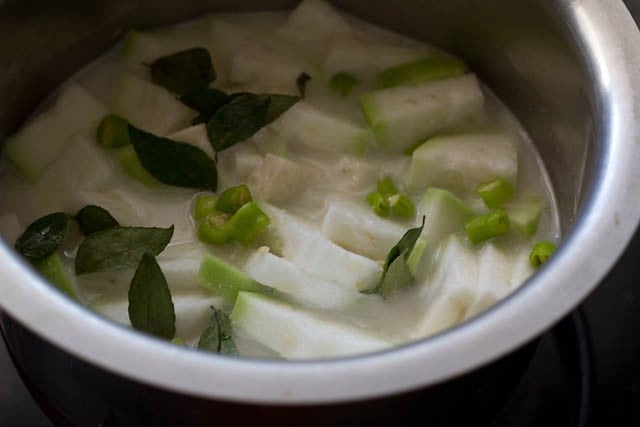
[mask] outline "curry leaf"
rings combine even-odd
[[[212,313],[207,324],[200,337],[198,344],[199,349],[212,352],[229,355],[238,355],[238,351],[232,338],[232,330],[231,323],[227,315],[223,312],[212,307]]]
[[[192,145],[175,141],[148,133],[129,125],[129,132],[132,144],[143,166],[154,178],[166,184],[175,186],[215,191],[217,187],[217,170],[215,162],[201,149]]]
[[[228,104],[218,110],[207,124],[207,131],[209,139],[215,151],[218,152],[228,148],[251,137],[264,126],[267,120],[267,114],[270,100],[269,98],[251,94],[245,94],[234,99]]]
[[[15,249],[25,257],[31,261],[36,261],[41,260],[48,256],[57,250],[66,235],[67,227],[70,216],[65,213],[53,213],[40,218],[29,225],[23,234],[19,237],[15,243]]]
[[[400,240],[389,252],[385,261],[381,278],[376,287],[370,292],[380,294],[386,299],[395,291],[410,285],[415,281],[413,276],[406,263],[413,249],[423,230],[425,220],[423,216],[423,221],[420,227],[411,229],[406,232]]]
[[[208,122],[213,115],[223,106],[230,102],[233,98],[222,91],[217,89],[211,88],[206,85],[199,84],[193,87],[181,96],[179,98],[180,101],[189,107],[199,112],[201,114],[192,120],[192,124],[194,125]]]
[[[163,57],[157,59],[149,66],[153,82],[175,93],[182,94],[188,91],[193,87],[202,84],[207,85],[216,79],[216,75],[209,52],[204,48],[200,47],[197,47],[182,51]]]
[[[305,72],[304,72],[299,75],[299,76],[296,81],[296,84],[301,97],[301,98],[305,98],[306,90],[306,86],[308,82],[311,78],[311,76]]]
[[[296,96],[284,95],[260,95],[262,96],[266,96],[270,98],[269,106],[267,114],[267,120],[265,126],[273,122],[294,105],[299,102],[301,98]]]
[[[113,227],[89,235],[79,246],[75,262],[75,268],[76,274],[81,274],[119,269],[136,266],[146,251],[155,256],[162,252],[171,239],[174,227],[169,228]]]
[[[84,207],[77,213],[75,217],[80,229],[85,236],[113,227],[120,225],[114,217],[105,209],[94,205],[89,205]]]
[[[251,137],[263,127],[272,122],[299,101],[299,97],[284,95],[242,93],[232,96],[233,100],[221,108],[212,116],[207,125],[207,131],[210,142],[217,153]]]
[[[128,311],[130,321],[133,328],[170,341],[175,336],[175,312],[173,303],[166,279],[154,256],[145,251],[142,257],[131,282],[128,295],[129,302]]]

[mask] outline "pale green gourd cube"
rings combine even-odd
[[[466,319],[473,317],[489,308],[507,295],[510,291],[510,286],[513,274],[513,258],[492,243],[488,243],[480,250],[478,261],[479,268],[477,289],[475,298],[465,315]]]
[[[132,125],[145,131],[160,136],[164,136],[187,127],[195,115],[195,112],[177,100],[175,96],[165,89],[141,78],[131,73],[126,72],[121,74],[116,81],[113,96],[113,109],[115,113],[128,120]]]
[[[415,249],[410,258],[412,262],[412,272],[416,278],[423,278],[431,264],[434,253],[441,241],[449,235],[462,230],[466,221],[473,217],[476,213],[467,204],[452,193],[435,187],[429,187],[417,208],[417,221],[421,222],[424,216],[425,223],[421,237],[425,239],[424,248],[420,245]]]
[[[437,266],[430,276],[420,284],[420,290],[425,306],[424,314],[418,318],[414,332],[414,338],[421,338],[438,333],[462,321],[469,308],[474,301],[477,294],[479,265],[477,253],[466,245],[457,235],[452,235],[442,243],[436,260]]]
[[[350,289],[338,283],[314,276],[298,268],[294,263],[265,251],[258,251],[251,256],[243,268],[249,276],[262,284],[273,288],[304,305],[321,309],[331,309],[338,310],[343,309],[358,300],[366,297],[352,288]]]
[[[531,198],[512,203],[506,207],[510,222],[522,235],[528,239],[532,237],[536,234],[541,215],[545,206],[544,198],[540,197],[533,197]]]
[[[37,116],[17,133],[9,137],[6,142],[4,152],[7,157],[31,182],[35,182],[44,170],[59,157],[71,139],[75,136],[94,136],[100,120],[109,112],[106,107],[79,85],[71,84],[61,93],[52,108]]]
[[[400,86],[376,91],[364,94],[360,99],[361,107],[380,147],[396,152],[402,152],[439,132],[471,123],[483,114],[484,96],[475,75],[470,74],[463,77],[427,82],[409,86]]]
[[[215,295],[222,297],[228,304],[234,304],[237,296],[240,291],[264,292],[271,292],[270,290],[251,278],[244,272],[231,264],[211,254],[206,254],[201,263],[197,278],[200,284]]]
[[[281,137],[288,142],[312,147],[318,149],[360,155],[364,153],[371,139],[371,134],[365,126],[358,123],[322,110],[304,101],[300,101],[273,123],[269,127]]]
[[[408,188],[412,191],[419,191],[431,186],[436,186],[461,194],[472,194],[480,184],[498,176],[512,182],[516,182],[518,171],[518,156],[516,146],[512,136],[502,133],[486,132],[488,133],[470,133],[438,136],[428,140],[413,152],[410,169],[406,179]]]
[[[333,320],[326,319],[309,310],[262,295],[248,292],[240,292],[231,317],[234,327],[239,329],[245,334],[288,359],[314,359],[328,357],[340,357],[377,351],[391,347],[394,344],[390,341],[350,325]]]

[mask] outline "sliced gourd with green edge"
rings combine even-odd
[[[467,124],[482,115],[484,103],[484,96],[475,76],[471,74],[463,77],[427,82],[409,86],[400,86],[376,91],[364,94],[360,99],[361,108],[376,137],[378,144],[383,148],[398,152],[402,152],[438,132]]]
[[[404,234],[406,229],[398,224],[379,217],[366,206],[336,198],[329,198],[327,202],[321,225],[321,231],[328,239],[348,250],[375,260],[384,260],[388,252],[400,239]]]
[[[414,333],[414,338],[420,338],[435,334],[453,326],[463,320],[465,315],[475,298],[477,290],[479,265],[477,253],[465,245],[463,241],[456,235],[452,235],[442,242],[433,272],[421,285],[421,291],[424,302],[424,314],[418,319]]]
[[[93,135],[99,122],[108,112],[106,107],[79,85],[71,84],[59,95],[53,107],[49,110],[37,116],[18,132],[7,139],[4,152],[7,157],[17,168],[20,172],[32,182],[36,181],[44,169],[57,159],[74,135]]]
[[[430,49],[425,47],[406,46],[365,41],[350,36],[336,36],[331,39],[323,64],[324,71],[329,75],[341,72],[346,72],[358,74],[364,74],[385,69],[392,66],[427,57],[431,54]]]
[[[204,18],[184,24],[180,24],[159,30],[143,31],[134,30],[127,33],[122,42],[120,50],[120,56],[133,66],[142,66],[150,64],[158,58],[175,53],[179,51],[196,47],[201,47],[208,48],[210,41],[210,28],[208,18]]]
[[[211,36],[210,47],[212,58],[218,74],[217,82],[230,83],[228,82],[248,83],[250,88],[254,86],[259,89],[259,84],[265,84],[269,87],[284,85],[289,89],[295,89],[295,80],[302,71],[312,75],[317,75],[320,71],[308,59],[304,47],[296,46],[295,42],[271,30],[266,31],[260,28],[253,28],[233,22],[225,17],[218,16],[210,19],[210,28]],[[247,80],[251,74],[259,80],[258,84]],[[286,73],[282,75],[274,74],[275,68]],[[257,74],[262,66],[262,74]],[[273,83],[268,79],[273,78]],[[293,80],[288,82],[292,76]]]
[[[426,217],[425,226],[423,234],[429,241],[436,245],[440,243],[441,239],[448,235],[462,230],[465,222],[471,218],[476,214],[471,207],[451,192],[435,187],[430,187],[426,191],[422,200],[417,208],[417,218]]]
[[[304,101],[300,101],[273,123],[270,128],[284,139],[293,143],[297,143],[312,147],[317,149],[354,154],[363,154],[371,139],[371,134],[365,127],[342,117],[335,116],[319,109]]]
[[[373,288],[379,279],[382,269],[378,263],[361,255],[351,252],[332,242],[319,234],[314,234],[307,239],[301,240],[299,245],[289,258],[294,265],[303,271],[320,278],[337,283],[346,288],[356,291],[361,291]]]
[[[286,258],[293,256],[303,241],[313,238],[315,233],[310,225],[306,222],[283,209],[278,208],[268,203],[262,201],[258,202],[260,207],[267,215],[271,221],[271,225],[265,229],[261,236],[258,237],[259,241],[258,244],[264,245],[269,247],[271,251]]]
[[[210,42],[212,59],[218,75],[217,82],[229,83],[231,80],[230,75],[231,59],[236,53],[248,49],[253,52],[263,46],[260,43],[257,35],[238,25],[216,17],[210,20]]]
[[[194,111],[184,105],[165,89],[130,73],[124,72],[116,80],[113,96],[113,109],[115,113],[126,119],[135,126],[148,132],[158,135],[163,136],[187,127],[194,115]]]
[[[259,283],[251,278],[245,273],[231,264],[211,254],[206,254],[202,261],[198,274],[198,280],[201,285],[215,295],[221,296],[227,303],[234,304],[239,291],[263,292],[272,293],[271,289]]]
[[[536,234],[541,215],[545,206],[545,200],[541,197],[533,197],[528,199],[524,199],[510,204],[506,208],[511,223],[525,238],[531,238]]]
[[[352,28],[343,16],[327,2],[323,0],[303,0],[291,13],[285,25],[281,31],[295,38],[324,45],[334,35],[343,35],[352,33]]]
[[[383,70],[377,77],[377,84],[382,88],[389,88],[404,85],[414,85],[425,82],[460,77],[467,73],[467,66],[459,59],[442,55],[433,55],[414,61],[400,64]]]
[[[425,235],[420,235],[416,241],[413,249],[406,260],[406,265],[413,277],[417,280],[422,277],[422,271],[423,261],[422,261],[428,246],[428,240],[423,236]]]
[[[94,137],[77,135],[71,138],[64,147],[58,158],[53,161],[42,173],[35,184],[28,182],[16,173],[9,173],[4,177],[3,196],[6,200],[11,200],[11,210],[17,214],[21,221],[28,223],[36,218],[49,212],[78,210],[87,204],[95,204],[90,200],[84,204],[79,201],[81,192],[103,189],[114,177],[116,170],[109,160],[108,155],[96,143]]]
[[[429,186],[437,186],[461,194],[472,193],[482,183],[499,176],[511,182],[516,182],[518,169],[518,159],[517,150],[513,137],[505,133],[493,132],[444,135],[432,138],[421,145],[413,152],[410,167],[407,178],[407,186],[412,191],[419,191]]]
[[[392,347],[393,343],[368,332],[338,321],[325,319],[312,311],[262,295],[248,292],[240,292],[231,316],[234,325],[244,333],[287,359],[314,359],[346,356],[377,351]]]
[[[324,280],[337,283],[348,289],[355,290],[364,290],[374,287],[382,270],[377,262],[353,252],[347,250],[323,236],[310,225],[284,210],[272,206],[263,202],[259,205],[267,214],[272,222],[262,239],[261,243],[270,247],[284,258],[292,262],[297,268],[306,273]]]
[[[409,265],[414,276],[418,278],[423,277],[428,269],[433,255],[443,238],[453,233],[463,230],[465,222],[472,218],[475,214],[474,210],[451,192],[434,187],[429,187],[417,208],[417,215],[418,219],[425,217],[425,224],[422,235],[425,240],[424,247],[418,246],[411,255]]]
[[[481,250],[479,254],[478,263],[479,269],[477,290],[475,298],[464,317],[470,318],[484,311],[502,299],[509,293],[513,270],[513,259],[492,243],[487,243]]]
[[[255,280],[265,285],[273,288],[289,296],[298,302],[307,306],[323,309],[341,309],[364,297],[353,289],[349,289],[335,282],[328,281],[305,272],[300,269],[291,262],[267,252],[258,251],[250,257],[244,268],[247,274]]]
[[[535,270],[531,265],[529,258],[530,252],[531,247],[526,247],[525,249],[520,251],[516,256],[513,262],[513,270],[511,280],[509,284],[510,291],[513,291],[525,283],[533,274]]]
[[[242,53],[237,53],[230,58],[229,71],[229,80],[234,83],[241,84],[243,88],[256,92],[277,93],[298,96],[299,92],[297,86],[297,78],[304,73],[315,78],[319,77],[320,73],[316,66],[309,64],[302,60],[288,56],[281,55],[264,50],[257,50],[253,52],[242,51]]]
[[[33,262],[34,267],[40,274],[57,288],[73,299],[78,299],[78,295],[70,275],[63,263],[58,253],[55,252],[41,260]]]
[[[202,261],[207,252],[206,248],[198,242],[169,245],[157,258],[157,260],[168,282],[169,288],[172,292],[196,292],[202,289],[198,279],[198,274],[201,267]]]

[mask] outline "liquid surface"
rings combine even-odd
[[[416,283],[387,297],[359,292],[376,286],[387,253],[406,231],[422,224],[420,213],[407,218],[378,218],[365,199],[386,176],[418,207],[432,182],[411,186],[412,156],[393,148],[380,148],[380,136],[370,128],[360,104],[364,95],[378,91],[377,79],[383,69],[439,54],[433,47],[375,27],[339,13],[320,2],[307,1],[293,12],[206,16],[191,22],[127,35],[119,45],[69,80],[58,93],[78,86],[108,112],[116,112],[148,132],[198,146],[213,156],[204,125],[189,126],[196,114],[159,86],[152,93],[135,85],[152,84],[147,65],[162,56],[197,46],[208,48],[218,75],[212,86],[229,93],[243,92],[299,95],[296,79],[303,72],[310,75],[303,100],[248,140],[216,155],[220,190],[246,183],[272,222],[248,247],[235,242],[220,246],[204,244],[197,237],[198,222],[192,216],[194,201],[202,192],[163,185],[146,186],[123,171],[114,153],[97,146],[94,122],[70,136],[62,151],[30,182],[21,168],[5,160],[0,187],[0,232],[11,245],[29,224],[46,214],[62,211],[72,214],[90,203],[105,208],[124,226],[175,227],[170,244],[157,258],[169,284],[176,313],[176,336],[195,347],[214,306],[229,313],[234,309],[233,338],[242,357],[319,358],[366,352],[419,339],[441,331],[472,317],[516,289],[534,270],[528,265],[528,254],[537,241],[558,241],[559,229],[552,189],[541,161],[523,128],[489,89],[481,85],[481,113],[455,120],[456,124],[420,137],[419,143],[435,136],[473,138],[496,135],[504,136],[517,155],[516,191],[507,208],[533,200],[543,200],[536,234],[527,238],[512,227],[506,234],[476,245],[470,243],[461,227],[438,238],[427,237],[428,247],[414,274]],[[265,253],[287,263],[285,274],[256,268],[249,272],[257,280],[310,281],[304,286],[327,286],[322,302],[301,295],[303,286],[284,289],[269,300],[284,301],[283,311],[252,320],[201,283],[197,273],[207,252],[243,270]],[[129,326],[127,294],[135,268],[81,275],[72,274],[77,249],[83,237],[74,222],[59,251],[82,303],[117,322]],[[438,175],[437,186],[452,192],[479,215],[490,212],[473,188]],[[340,71],[356,76],[359,83],[345,97],[330,86],[330,78]],[[366,277],[366,285],[339,282],[346,255],[358,260],[351,275]],[[355,129],[368,135],[364,153],[354,152],[346,135]],[[64,113],[79,116],[88,109],[75,103]],[[138,93],[123,89],[122,78],[130,79]],[[243,309],[253,315],[261,299]],[[40,119],[37,113],[22,134]],[[47,114],[51,101],[38,111]]]

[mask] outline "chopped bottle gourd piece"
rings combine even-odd
[[[456,235],[452,235],[442,242],[437,260],[437,264],[432,274],[420,284],[422,308],[422,315],[418,317],[415,328],[415,337],[435,334],[444,330],[461,321],[473,302],[478,288],[478,273],[480,268],[476,251],[469,247]]]
[[[511,223],[524,237],[529,238],[533,237],[536,233],[538,229],[538,225],[545,205],[544,199],[540,197],[535,197],[514,203],[513,203],[506,207]]]
[[[34,268],[46,279],[60,290],[73,299],[78,299],[78,295],[70,275],[63,263],[58,253],[54,253],[41,260],[33,262]]]
[[[420,142],[442,131],[466,124],[481,115],[484,104],[484,97],[474,74],[457,78],[426,82],[410,86],[399,86],[367,93],[360,98],[361,109],[374,133],[379,146],[389,151],[400,153]]]
[[[439,80],[458,77],[467,73],[467,67],[463,62],[457,59],[440,55],[436,55],[416,61],[402,64],[387,69],[381,72],[378,77],[378,83],[380,87],[387,88],[404,85],[413,85],[429,81]]]
[[[244,268],[250,277],[264,285],[271,287],[284,294],[289,296],[298,302],[307,306],[322,309],[343,309],[363,297],[354,289],[349,289],[338,283],[319,278],[303,271],[291,262],[267,252],[262,253],[259,251],[251,256]]]
[[[467,133],[437,136],[426,141],[415,150],[411,157],[411,164],[407,177],[407,185],[410,191],[418,191],[423,190],[430,186],[435,186],[461,194],[469,194],[476,191],[479,185],[498,176],[510,182],[516,182],[518,170],[518,157],[516,147],[512,136],[504,133],[487,132],[483,133]]]
[[[207,253],[204,257],[200,266],[197,277],[198,281],[203,287],[214,295],[222,297],[226,303],[231,305],[235,304],[238,293],[242,291],[259,292],[264,292],[271,293],[270,288],[264,286],[254,280],[241,270],[229,263],[211,254]]]
[[[193,110],[184,105],[165,89],[130,73],[125,72],[116,79],[113,95],[113,109],[116,114],[127,119],[134,126],[156,135],[163,136],[187,127],[193,115]]]
[[[478,255],[478,280],[475,298],[469,307],[464,318],[470,318],[484,311],[493,305],[509,293],[513,270],[514,261],[507,253],[497,248],[493,243],[487,243],[481,250]]]
[[[97,136],[99,145],[105,148],[114,148],[123,147],[131,144],[128,128],[129,123],[126,119],[114,114],[109,114],[103,118],[98,127]]]
[[[349,154],[362,155],[366,150],[371,139],[370,132],[364,124],[357,123],[350,119],[326,112],[312,105],[305,99],[299,102],[272,124],[271,128],[282,138],[287,141],[317,149]]]
[[[303,359],[342,356],[382,350],[394,345],[389,341],[347,324],[332,320],[326,320],[311,311],[261,295],[248,292],[240,292],[235,306],[230,316],[235,326],[251,337],[284,357],[291,359]]]
[[[379,217],[366,208],[351,202],[331,198],[327,203],[321,226],[322,233],[329,239],[348,250],[371,258],[375,260],[384,260],[390,248],[395,245],[406,231],[404,227]]]
[[[18,132],[8,138],[4,146],[4,154],[29,181],[35,182],[44,170],[59,157],[75,135],[94,136],[96,127],[101,119],[108,113],[107,107],[102,104],[78,84],[71,84],[60,94],[52,108],[37,116]]]
[[[452,193],[448,191],[434,187],[430,187],[425,193],[422,200],[417,208],[417,217],[426,217],[425,227],[422,233],[431,244],[436,245],[444,238],[448,235],[459,231],[463,229],[465,222],[472,218],[475,214],[472,208],[466,203]]]

